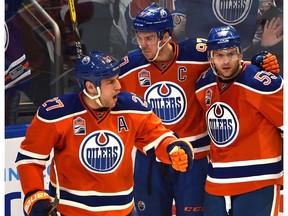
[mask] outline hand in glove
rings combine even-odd
[[[29,196],[26,195],[25,197],[24,206],[24,210],[27,216],[57,216],[57,210],[55,209],[51,212],[50,212],[53,207],[50,196],[45,192],[43,191],[38,191],[34,193],[33,193]]]
[[[280,67],[278,63],[278,61],[275,55],[273,55],[267,51],[261,51],[252,57],[251,63],[259,67],[263,70],[271,72],[277,76],[280,71]]]
[[[173,142],[167,147],[167,151],[170,157],[172,163],[172,167],[176,170],[181,172],[185,172],[192,169],[193,163],[194,153],[192,145],[190,143],[183,140],[177,140]]]

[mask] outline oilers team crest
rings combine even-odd
[[[231,144],[236,138],[238,134],[239,130],[239,123],[236,115],[230,106],[224,103],[218,102],[212,105],[209,109],[206,114],[206,117],[208,129],[208,133],[210,137],[216,146],[220,147],[224,147]]]
[[[124,153],[124,146],[122,141],[120,137],[116,134],[110,131],[104,130],[99,130],[101,131],[96,131],[89,134],[82,142],[79,151],[79,157],[81,162],[83,166],[92,172],[99,173],[110,173],[115,171],[119,165],[122,160]]]
[[[212,3],[212,7],[214,15],[216,16],[219,21],[225,24],[230,25],[235,25],[242,22],[248,15],[252,6],[252,0],[238,1],[240,0],[228,0],[230,1],[224,0],[213,0]]]
[[[187,103],[186,96],[182,88],[178,85],[172,82],[168,82],[162,81],[164,82],[158,82],[149,87],[146,91],[144,97],[151,105],[155,114],[162,120],[163,124],[168,125],[174,124],[181,120],[186,113]]]

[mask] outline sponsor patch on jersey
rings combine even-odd
[[[138,78],[140,86],[145,87],[150,86],[151,84],[151,80],[150,71],[148,71],[145,69],[141,70],[138,74]]]
[[[163,124],[168,125],[174,124],[180,121],[184,116],[186,112],[187,106],[187,101],[185,93],[183,89],[178,85],[172,82],[162,81],[163,82],[158,82],[149,87],[145,92],[144,97],[151,105],[156,115],[162,120]]]
[[[77,118],[73,120],[74,135],[85,135],[86,133],[86,120],[80,117],[77,117]]]
[[[100,131],[95,131],[86,136],[86,137],[82,142],[79,151],[79,157],[82,164],[85,168],[92,172],[97,173],[111,173],[115,171],[121,162],[124,154],[124,146],[122,141],[120,137],[116,134],[110,131],[104,130],[98,130]]]
[[[224,147],[230,145],[236,138],[238,134],[239,130],[239,124],[238,119],[232,108],[227,104],[221,102],[217,102],[212,105],[206,113],[207,125],[208,129],[208,133],[210,137],[216,146],[220,147]]]
[[[252,4],[253,0],[244,0],[246,1],[232,0],[229,1],[225,0],[213,0],[212,3],[212,7],[214,15],[216,16],[219,21],[225,24],[230,25],[235,25],[240,23],[243,22],[248,15],[252,6]]]

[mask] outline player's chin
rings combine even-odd
[[[154,58],[152,56],[151,53],[152,52],[147,51],[145,52],[144,50],[143,54],[145,58],[149,60]]]
[[[231,68],[222,68],[220,73],[225,77],[228,77],[233,75],[233,72]]]

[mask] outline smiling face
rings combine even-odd
[[[216,69],[217,72],[220,76],[221,77],[225,79],[228,79],[232,77],[239,72],[239,68],[241,59],[242,59],[242,55],[239,53],[239,49],[237,48],[226,48],[228,49],[219,50],[215,50],[211,51],[211,58],[210,60],[212,64]]]

